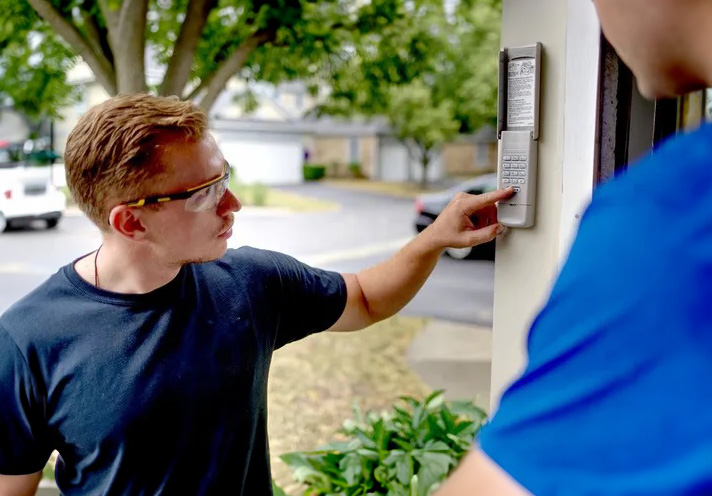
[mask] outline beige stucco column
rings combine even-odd
[[[543,43],[539,154],[539,182],[536,224],[532,229],[513,229],[498,241],[495,268],[495,283],[491,402],[494,410],[504,389],[525,365],[525,340],[530,324],[546,298],[575,231],[578,217],[590,197],[593,185],[598,85],[598,58],[600,43],[600,32],[591,0],[503,0],[502,46],[510,47]]]

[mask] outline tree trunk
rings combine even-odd
[[[422,168],[421,187],[422,189],[426,189],[428,185],[428,176],[427,174],[430,162],[430,149],[421,148],[421,155],[420,160]]]
[[[120,40],[121,48],[113,47],[117,79],[117,88],[119,93],[134,93],[147,91],[145,76],[145,41],[146,19],[148,8],[148,0],[123,0],[119,20],[117,40]]]
[[[116,77],[114,69],[111,63],[97,47],[86,39],[78,29],[66,19],[49,0],[29,0],[30,5],[34,8],[38,15],[48,23],[57,34],[79,54],[91,69],[99,82],[109,94],[116,94]]]
[[[273,30],[263,30],[257,32],[244,40],[242,44],[226,59],[221,62],[215,72],[209,80],[207,87],[205,88],[206,92],[199,105],[205,112],[209,112],[230,78],[232,77],[243,67],[249,56],[257,47],[274,39],[276,32]]]
[[[217,0],[190,0],[187,9],[185,21],[181,27],[177,40],[162,83],[159,89],[159,95],[173,95],[182,96],[184,90],[189,78],[196,50],[209,15],[211,11],[217,4]]]

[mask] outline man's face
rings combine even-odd
[[[707,21],[712,12],[712,3],[707,0],[594,0],[604,33],[621,58],[631,69],[636,76],[641,94],[649,98],[674,97],[706,86],[703,71],[695,59],[699,50],[701,31],[706,30]]]
[[[141,217],[146,229],[146,238],[159,258],[167,263],[180,264],[208,261],[218,258],[223,255],[227,247],[227,239],[232,235],[233,213],[241,209],[241,203],[228,189],[213,209],[196,212],[186,210],[186,200],[180,200],[167,202],[154,209],[144,208]],[[205,183],[220,176],[224,170],[225,161],[212,137],[208,135],[199,142],[176,142],[162,145],[161,159],[167,170],[155,187],[155,194],[173,194],[185,191]]]

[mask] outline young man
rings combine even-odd
[[[602,495],[712,495],[712,208],[712,124],[670,141],[620,178],[597,189],[581,224],[578,236],[549,301],[531,328],[528,342],[529,364],[520,378],[504,393],[498,412],[479,437],[479,445],[439,492],[437,496]],[[671,97],[712,85],[712,0],[595,0],[604,33],[636,75],[642,93],[649,98]]]
[[[387,262],[358,274],[339,274],[307,267],[287,255],[248,248],[225,250],[240,203],[228,188],[230,168],[207,130],[207,117],[191,103],[145,95],[118,96],[87,112],[68,138],[65,157],[69,185],[78,204],[103,232],[101,248],[65,267],[0,317],[0,481],[0,496],[33,494],[49,454],[56,449],[60,455],[56,469],[58,487],[65,494],[232,494],[261,495],[272,494],[266,430],[266,385],[272,351],[286,344],[322,330],[349,331],[361,329],[398,312],[422,286],[446,246],[463,247],[491,241],[502,228],[497,224],[495,202],[508,196],[512,191],[457,197],[436,222]],[[476,211],[478,226],[469,220]]]

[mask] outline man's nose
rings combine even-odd
[[[227,189],[220,202],[218,206],[218,214],[221,215],[225,213],[232,212],[238,212],[242,208],[242,204],[236,196],[231,190]]]

